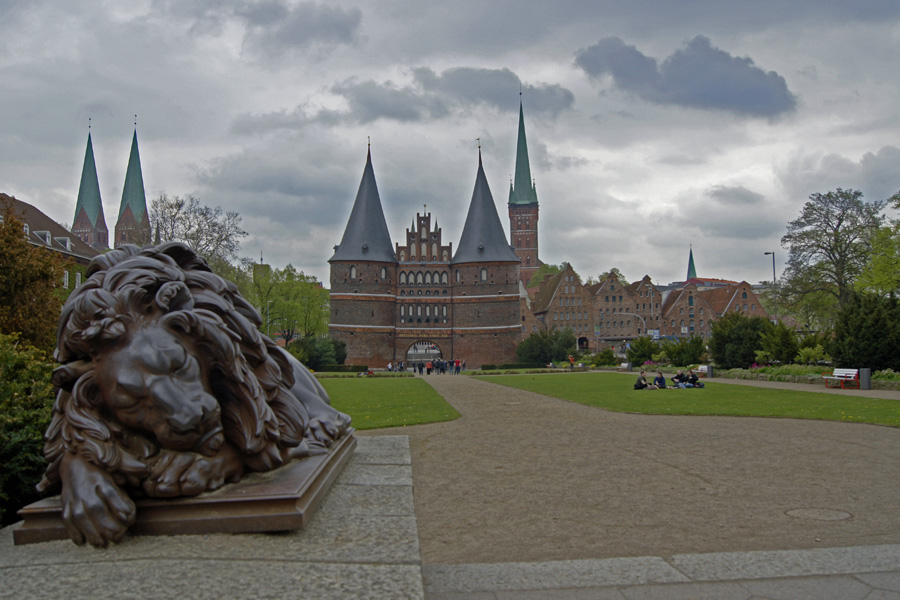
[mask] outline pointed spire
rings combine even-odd
[[[119,213],[119,219],[121,219],[126,209],[130,207],[135,220],[140,225],[148,216],[137,138],[135,129],[133,137],[123,190]]]
[[[520,109],[515,173],[514,180],[514,186],[511,186],[509,204],[533,204],[538,202],[530,170],[527,145],[524,122],[523,106],[520,96]]]
[[[371,160],[371,150],[369,149],[363,174],[356,198],[340,244],[329,261],[349,261],[398,262],[388,230],[375,178]]]
[[[92,139],[89,131],[75,212],[75,217],[73,221],[78,219],[79,213],[83,210],[94,228],[106,229],[105,217],[104,217],[97,173],[92,145]]]
[[[521,262],[507,241],[484,171],[480,147],[479,149],[479,159],[475,185],[471,201],[457,251],[450,264],[480,262]]]
[[[697,277],[692,251],[692,246],[689,253],[689,261],[686,281]]]

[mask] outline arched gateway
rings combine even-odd
[[[406,352],[405,356],[406,364],[409,365],[419,361],[427,362],[436,360],[443,357],[443,352],[439,345],[428,340],[423,340],[417,341],[410,345]]]

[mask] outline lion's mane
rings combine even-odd
[[[202,367],[208,390],[219,401],[225,438],[241,453],[245,465],[254,470],[268,470],[283,464],[282,449],[308,444],[311,451],[323,451],[321,445],[309,435],[309,413],[293,394],[294,373],[290,357],[258,330],[262,317],[240,294],[235,285],[212,273],[207,264],[185,245],[175,242],[142,249],[127,245],[95,258],[88,267],[86,282],[72,293],[62,310],[55,358],[61,365],[54,372],[54,384],[59,388],[45,439],[45,456],[49,464],[38,488],[43,491],[57,490],[60,482],[60,464],[66,453],[74,453],[112,474],[119,484],[137,488],[149,471],[151,459],[160,449],[151,437],[130,430],[101,414],[99,391],[94,374],[94,361],[104,352],[114,348],[135,329],[153,322],[174,334],[189,348],[203,354]]]

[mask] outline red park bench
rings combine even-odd
[[[858,369],[841,369],[835,368],[832,373],[823,373],[822,376],[825,381],[826,387],[831,387],[844,389],[849,388],[853,388],[858,389],[860,386]]]

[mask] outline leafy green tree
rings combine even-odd
[[[635,365],[639,365],[651,360],[653,355],[659,352],[659,345],[649,336],[643,336],[635,339],[630,342],[630,346],[626,353],[628,361]]]
[[[669,339],[662,342],[660,346],[666,357],[676,366],[686,366],[702,362],[702,358],[706,351],[706,344],[704,338],[696,333],[687,338]]]
[[[571,330],[564,329],[549,331],[540,331],[532,334],[520,343],[516,350],[518,362],[531,363],[567,362],[567,356],[576,354],[576,340]]]
[[[601,282],[605,281],[611,275],[617,278],[621,285],[629,285],[629,282],[624,276],[618,268],[614,267],[608,271],[603,273],[598,276],[598,281]]]
[[[843,307],[850,299],[855,281],[868,260],[873,237],[883,222],[882,211],[886,201],[864,202],[860,191],[838,189],[832,192],[811,194],[799,217],[788,224],[787,233],[781,240],[782,246],[789,250],[789,259],[782,286],[792,305],[800,303],[808,296],[823,293],[833,298],[838,307]]]
[[[49,424],[54,397],[54,389],[51,382],[52,360],[48,354],[22,341],[17,334],[9,335],[0,334],[0,524],[6,525],[16,520],[15,511],[40,497],[35,489],[46,466],[43,456],[43,435]]]
[[[316,371],[327,365],[343,364],[346,359],[346,344],[328,337],[301,337],[287,345],[287,350],[311,370]]]
[[[872,294],[854,294],[846,306],[837,317],[831,355],[835,366],[845,368],[870,368],[874,371],[886,369],[900,370],[900,354],[897,350],[900,346],[900,309],[896,298],[882,298]]]
[[[799,345],[795,331],[784,323],[779,321],[762,334],[762,348],[768,356],[771,361],[787,364],[792,363],[797,355],[799,350]]]
[[[606,366],[615,365],[618,361],[616,356],[612,348],[607,347],[595,354],[591,363],[595,366]]]
[[[713,323],[709,346],[713,358],[717,366],[724,369],[737,368],[746,368],[754,362],[757,350],[762,349],[762,335],[771,327],[771,323],[762,317],[748,317],[737,311],[728,313]]]
[[[559,266],[543,262],[533,274],[528,283],[528,287],[537,287],[543,280],[546,275],[554,275],[560,272],[567,264],[563,263]]]
[[[879,229],[872,239],[872,249],[867,263],[860,274],[857,283],[857,289],[874,293],[884,296],[897,295],[900,291],[900,219],[892,219],[890,226]],[[900,193],[893,196],[889,201],[892,207],[896,210],[900,209]]]
[[[0,333],[19,333],[22,340],[47,352],[52,351],[56,344],[56,332],[61,310],[66,294],[62,287],[63,274],[69,262],[56,252],[29,244],[23,236],[23,224],[16,216],[10,206],[0,206],[4,217],[0,225],[0,312]]]
[[[309,337],[327,334],[328,329],[329,307],[329,294],[318,281],[316,277],[299,272],[290,264],[284,270],[275,272],[276,283],[272,295],[274,303],[271,310],[275,316],[275,324],[282,338],[290,340],[298,336]]]

